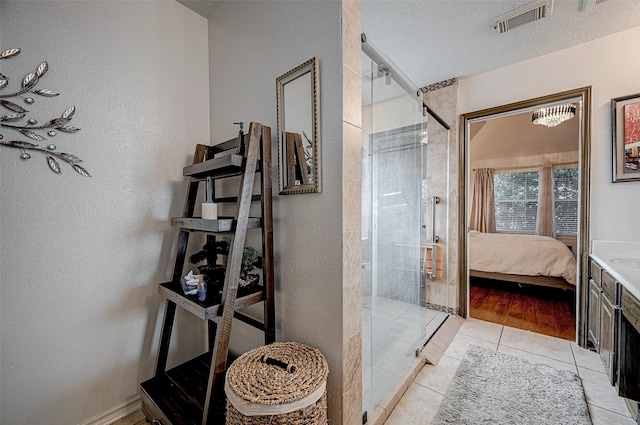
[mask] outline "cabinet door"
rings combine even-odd
[[[640,330],[638,326],[640,322],[640,302],[623,287],[621,293],[621,302],[622,310],[619,316],[619,330],[618,334],[619,342],[619,347],[617,359],[618,365],[617,383],[619,395],[632,400],[640,401],[640,356],[638,348],[640,345]]]
[[[592,278],[589,282],[589,289],[588,312],[587,322],[588,328],[588,340],[599,353],[600,329],[600,310],[601,288]]]
[[[600,323],[600,339],[599,337],[600,354],[605,370],[609,376],[610,382],[613,385],[615,381],[614,365],[615,343],[614,335],[615,317],[615,308],[613,303],[605,293],[601,294]]]

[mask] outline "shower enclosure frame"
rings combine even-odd
[[[428,241],[429,237],[425,237],[425,231],[422,230],[426,228],[424,213],[424,195],[425,173],[426,159],[425,161],[427,139],[426,122],[428,116],[432,118],[449,133],[450,126],[425,103],[422,91],[418,89],[394,66],[390,64],[390,60],[380,53],[377,48],[368,41],[366,36],[363,32],[362,37],[362,51],[371,61],[372,73],[370,76],[373,90],[373,80],[384,76],[386,84],[390,84],[392,80],[406,92],[409,96],[407,100],[415,93],[415,114],[415,124],[402,125],[388,128],[388,130],[374,131],[372,127],[370,132],[367,137],[369,152],[373,155],[374,149],[373,149],[375,138],[394,137],[393,133],[396,132],[398,137],[410,137],[413,133],[416,136],[412,147],[407,145],[407,149],[417,150],[419,156],[418,160],[417,171],[419,177],[416,178],[416,184],[418,187],[416,195],[416,205],[419,209],[416,229],[417,239],[417,244],[409,244],[413,246],[406,245],[410,249],[418,250],[417,262],[412,264],[417,265],[417,270],[415,270],[419,275],[418,281],[419,289],[419,293],[416,300],[417,306],[426,311],[425,304],[427,299],[425,285],[430,278],[427,275],[425,262],[421,262],[423,242]],[[418,356],[420,352],[428,341],[430,336],[426,334],[427,332],[427,326],[423,326],[421,331],[423,336],[415,339],[410,345],[414,347],[410,352],[410,356]],[[450,310],[448,307],[448,297],[444,307],[446,311],[444,319],[430,331],[434,331],[442,324]],[[378,248],[375,243],[370,243],[369,247],[371,258],[376,258],[375,250]],[[363,410],[373,410],[374,406],[379,404],[379,400],[374,400],[371,406],[366,406],[363,398]],[[369,316],[372,338],[375,334],[375,329],[373,316]],[[372,231],[368,229],[367,235],[363,234],[363,244],[365,239],[369,237],[376,239],[376,237]],[[432,263],[431,270],[435,278],[435,267],[436,255],[432,255],[431,259]],[[431,199],[434,208],[440,198],[434,195]],[[374,196],[380,197],[381,194],[374,195],[373,190],[368,199],[373,203]],[[373,210],[368,212],[372,224],[375,218]],[[365,164],[363,161],[363,184],[365,181]],[[372,349],[370,358],[372,365],[375,357]],[[372,93],[371,107],[373,115],[373,109],[375,104]],[[435,210],[432,210],[432,221],[435,225]],[[373,173],[373,166],[369,164],[369,173]],[[363,209],[367,198],[363,194]],[[375,270],[376,266],[371,266],[372,277]],[[367,320],[363,316],[363,326],[366,326]],[[446,256],[445,258],[445,277],[444,281],[446,282]],[[437,242],[433,236],[430,243]],[[373,288],[371,295],[372,299],[375,293]],[[369,183],[372,186],[376,184],[370,180]],[[364,353],[365,341],[363,338],[363,351]],[[395,379],[399,378],[402,373],[401,371]],[[365,360],[363,356],[363,367],[365,367]],[[368,257],[363,254],[363,260]],[[367,392],[363,389],[363,396]],[[447,189],[448,187],[448,178],[446,175],[447,181]],[[446,255],[446,247],[443,251]],[[366,334],[363,327],[363,335]],[[445,232],[444,228],[439,231]],[[371,378],[374,379],[372,371]],[[363,230],[367,227],[363,225]],[[372,75],[377,72],[376,76]],[[431,229],[434,228],[432,223]],[[369,207],[373,208],[373,204]],[[409,362],[405,367],[409,366]],[[363,262],[363,269],[365,265]]]

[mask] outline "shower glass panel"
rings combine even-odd
[[[422,97],[393,64],[368,41],[362,53],[362,242],[363,330],[363,410],[371,413],[391,389],[414,359],[426,340],[429,326],[434,332],[441,323],[432,319],[445,315],[425,308],[427,294],[425,260],[429,250],[435,250],[425,235],[431,224],[422,224],[426,213],[423,199],[432,192],[428,189],[426,119],[423,115]],[[440,264],[442,269],[442,252],[435,248]],[[438,276],[441,280],[443,275],[441,270]]]

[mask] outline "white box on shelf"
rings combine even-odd
[[[217,204],[212,202],[206,202],[202,203],[202,219],[216,220],[218,219]]]

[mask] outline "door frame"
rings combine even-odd
[[[460,237],[458,245],[458,268],[458,298],[459,314],[463,317],[468,317],[469,311],[469,283],[467,255],[468,251],[468,237],[469,215],[468,196],[472,190],[469,186],[469,126],[472,121],[516,113],[517,111],[539,107],[546,104],[562,102],[578,98],[582,107],[577,109],[578,116],[581,120],[579,148],[580,194],[579,216],[578,254],[578,278],[576,292],[576,301],[577,341],[580,346],[585,346],[587,337],[586,320],[586,312],[588,292],[589,225],[590,183],[591,105],[591,86],[575,89],[468,113],[460,115],[460,129],[459,146],[460,152],[458,164],[458,187],[459,191],[458,204],[458,233]]]

